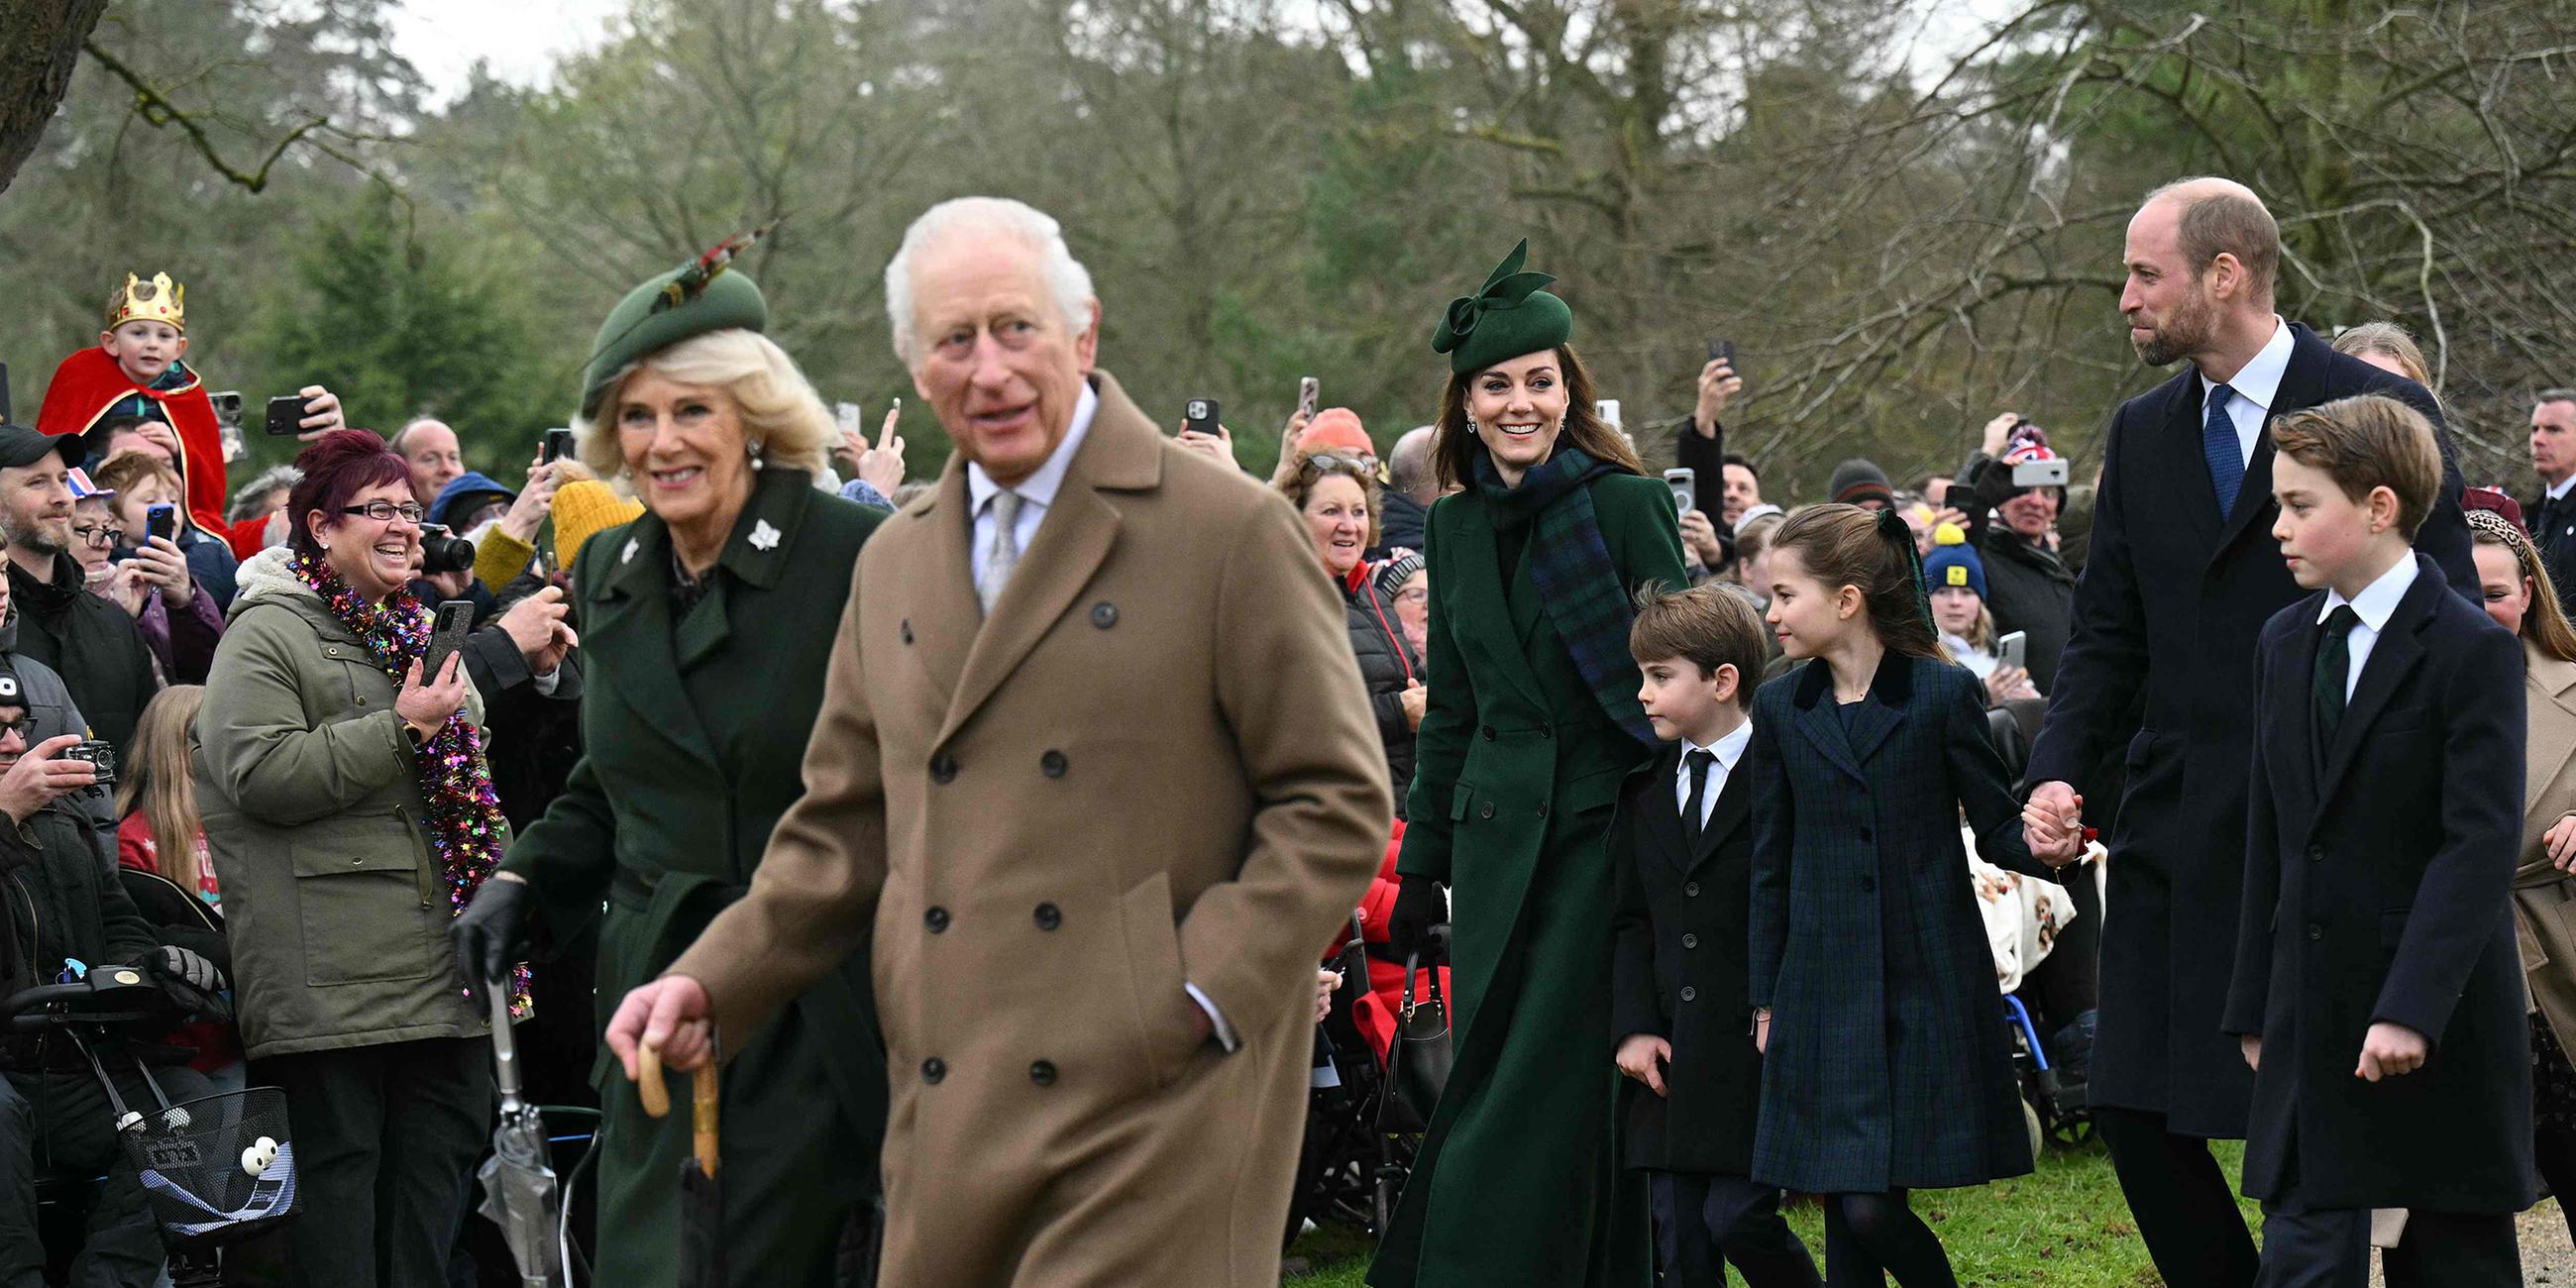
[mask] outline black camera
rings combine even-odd
[[[421,539],[424,576],[467,571],[473,567],[476,555],[474,543],[453,535],[445,525],[423,523]]]
[[[95,774],[95,786],[102,788],[112,787],[115,782],[115,756],[112,744],[99,740],[84,740],[65,750],[63,758],[82,761],[92,764]]]

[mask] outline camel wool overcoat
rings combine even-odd
[[[806,794],[780,823],[751,888],[671,969],[704,985],[722,1031],[749,1030],[856,945],[870,950],[892,1097],[882,1159],[888,1212],[880,1283],[947,1287],[1105,1285],[1273,1288],[1306,1105],[1317,961],[1368,885],[1392,825],[1387,772],[1335,593],[1291,507],[1244,474],[1167,441],[1106,372],[1094,372],[1098,408],[988,618],[974,589],[968,468],[953,457],[935,490],[886,521],[862,552],[804,768]],[[1225,1020],[1217,1037],[1199,1037],[1191,989]]]

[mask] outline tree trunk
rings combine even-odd
[[[4,191],[45,130],[68,89],[82,46],[107,6],[107,0],[0,0],[0,191]]]

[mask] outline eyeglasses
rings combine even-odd
[[[105,524],[75,525],[71,528],[72,533],[86,544],[94,548],[105,548],[113,545],[116,538],[121,535],[115,527]]]
[[[5,739],[10,733],[16,733],[23,739],[32,737],[33,716],[22,715],[16,719],[0,720],[0,739]]]
[[[416,525],[421,524],[426,512],[419,504],[406,502],[398,505],[380,499],[363,505],[343,506],[340,512],[351,516],[363,516],[379,522],[391,522],[398,516],[404,521]]]
[[[1364,458],[1322,453],[1306,456],[1300,466],[1301,477],[1326,473],[1343,473],[1358,477],[1372,475],[1373,465]]]
[[[1395,597],[1400,602],[1411,604],[1427,604],[1429,592],[1427,586],[1423,587],[1415,587],[1399,591]]]

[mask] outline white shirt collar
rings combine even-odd
[[[2576,472],[2571,472],[2568,477],[2553,485],[2549,485],[2545,490],[2547,498],[2553,500],[2563,499],[2572,489],[2576,489]]]
[[[1044,463],[1035,471],[1010,489],[1020,496],[1024,504],[1032,503],[1042,509],[1050,506],[1069,469],[1070,462],[1084,440],[1099,405],[1099,397],[1087,379],[1083,382],[1070,425],[1062,439]],[[987,502],[1003,488],[978,464],[968,464],[967,471],[971,513],[981,515]]]
[[[1742,722],[1732,731],[1718,740],[1713,746],[1701,747],[1686,738],[1682,740],[1681,773],[1688,775],[1688,754],[1693,751],[1709,751],[1715,755],[1719,767],[1730,774],[1739,762],[1749,744],[1751,724],[1749,719]]]
[[[2382,630],[2418,574],[2417,561],[2410,549],[2389,569],[2368,586],[2353,600],[2345,601],[2339,592],[2330,590],[2317,618],[2321,624],[2337,607],[2349,602],[2361,623],[2369,628],[2375,635]]]
[[[2226,383],[2235,393],[2267,411],[2272,407],[2294,346],[2292,330],[2276,314],[2272,334],[2263,347]],[[2204,404],[2217,385],[2203,373]]]

